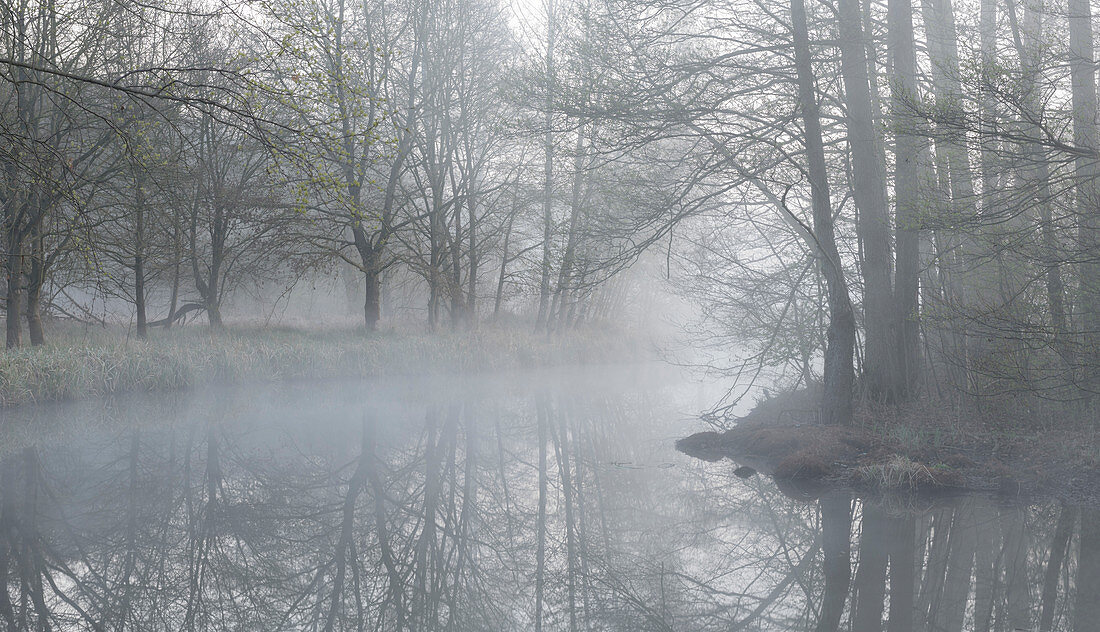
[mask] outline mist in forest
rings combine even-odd
[[[0,384],[0,628],[14,630],[746,630],[937,632],[1098,631],[1100,608],[1100,133],[1095,3],[1081,0],[0,0]]]

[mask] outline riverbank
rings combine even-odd
[[[45,346],[0,351],[0,408],[134,392],[178,391],[214,383],[223,384],[308,379],[350,378],[480,372],[636,361],[649,357],[650,351],[645,341],[620,331],[588,327],[553,336],[517,327],[488,327],[472,332],[421,334],[391,332],[368,334],[360,330],[231,329],[217,334],[205,328],[189,327],[154,332],[149,340],[129,339],[123,330],[56,327]]]
[[[767,401],[725,432],[701,432],[676,442],[678,451],[709,461],[731,458],[749,476],[755,471],[771,476],[782,484],[821,484],[882,493],[938,493],[966,490],[1013,498],[1040,496],[1053,497],[1067,503],[1100,506],[1100,438],[1094,429],[1063,422],[1061,427],[1030,427],[1011,419],[993,420],[955,416],[929,402],[919,402],[901,410],[865,407],[858,411],[852,427],[819,426],[806,408],[806,394],[796,394]]]

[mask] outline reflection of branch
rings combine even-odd
[[[747,616],[730,627],[731,632],[743,629],[757,618],[776,600],[783,595],[794,581],[804,575],[806,569],[815,558],[820,548],[820,543],[816,537],[814,543],[797,564],[793,567],[779,584],[764,598],[760,602],[754,611]]]
[[[673,628],[670,623],[666,620],[664,615],[649,605],[642,597],[637,595],[628,587],[621,583],[614,581],[613,576],[605,578],[601,577],[596,580],[604,583],[616,594],[632,605],[645,616],[644,617],[660,629],[668,632],[672,632]]]

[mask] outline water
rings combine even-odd
[[[1100,513],[1041,503],[1027,507],[982,497],[861,500],[845,492],[782,488],[764,477],[734,477],[735,464],[698,462],[672,450],[673,439],[701,428],[690,413],[704,408],[715,393],[666,370],[636,367],[486,377],[319,385],[306,383],[5,411],[0,479],[0,575],[7,577],[7,593],[0,593],[0,628],[22,630],[536,630],[616,630],[890,630],[1100,630]]]

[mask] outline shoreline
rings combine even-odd
[[[485,327],[474,331],[427,334],[346,330],[231,329],[216,333],[204,328],[183,328],[160,333],[143,342],[109,330],[78,333],[54,331],[49,345],[0,351],[0,411],[41,403],[73,401],[129,393],[179,392],[211,384],[273,383],[291,381],[487,372],[640,361],[652,355],[648,342],[624,332],[586,326],[555,337],[531,329]]]
[[[1100,506],[1100,463],[1097,459],[1097,435],[1089,429],[1042,430],[943,434],[911,424],[878,426],[856,423],[850,426],[827,426],[804,420],[765,419],[751,414],[726,432],[702,431],[676,441],[676,450],[711,463],[728,459],[745,469],[745,477],[758,472],[771,477],[780,485],[815,485],[830,488],[847,488],[861,493],[920,495],[954,493],[986,493],[1003,499],[1052,498],[1071,505]]]

